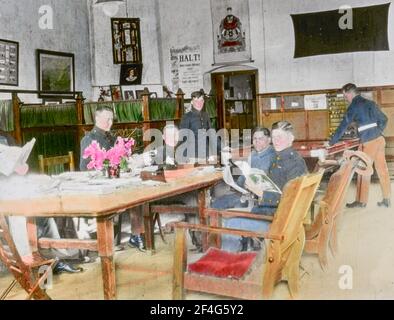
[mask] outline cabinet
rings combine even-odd
[[[240,100],[232,99],[225,99],[225,128],[228,129],[236,128],[241,130],[246,129],[253,127],[255,122],[253,114],[253,104],[254,100],[244,99],[238,99]]]

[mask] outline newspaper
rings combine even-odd
[[[242,161],[236,161],[232,163],[234,163],[241,171],[244,176],[248,178],[262,190],[265,191],[278,192],[276,193],[282,194],[282,192],[278,186],[273,182],[263,170],[255,168],[251,168],[248,162]],[[236,190],[243,194],[247,194],[251,192],[241,187],[234,182],[232,175],[230,166],[225,166],[223,174],[223,178],[226,183]]]
[[[28,142],[22,147],[12,146],[8,146],[0,144],[0,173],[4,174],[4,175],[8,176],[14,172],[16,168],[25,164],[32,150],[36,140],[34,137],[33,139]]]

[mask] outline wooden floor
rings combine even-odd
[[[376,202],[381,199],[379,185],[375,184],[371,189],[369,205],[364,209],[345,209],[338,232],[339,250],[337,257],[329,257],[329,269],[325,272],[321,270],[316,257],[304,254],[302,261],[303,271],[301,281],[300,299],[394,299],[394,208],[384,209],[377,207]],[[173,236],[167,235],[168,245],[164,244],[158,236],[156,237],[157,251],[154,255],[139,252],[135,249],[128,248],[116,253],[117,287],[118,299],[171,299],[172,256]],[[98,259],[95,263],[83,264],[85,271],[81,274],[64,274],[54,277],[53,288],[47,291],[53,299],[103,299],[100,264]],[[286,285],[280,284],[275,290],[274,299],[289,299],[289,294]],[[192,293],[187,295],[187,299],[221,299],[222,297]],[[24,299],[25,295],[19,287],[15,287],[7,299]],[[346,283],[351,289],[341,289],[340,285],[344,270],[347,276],[352,275],[352,281]],[[10,275],[2,273],[0,277],[0,292],[4,289],[11,279]],[[348,201],[354,200],[354,188],[347,195]]]

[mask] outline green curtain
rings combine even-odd
[[[210,118],[216,118],[217,116],[216,100],[214,98],[213,98],[206,99],[205,104],[205,106],[206,110],[210,116]]]
[[[150,99],[149,102],[149,106],[150,120],[170,120],[174,119],[176,110],[176,99],[166,98],[158,98],[154,99]]]
[[[14,131],[13,115],[12,100],[0,100],[0,129],[4,131]]]
[[[63,125],[73,125],[77,124],[77,116],[75,103],[66,103],[68,104],[54,105],[50,106],[38,105],[25,105],[21,107],[21,128],[45,127],[49,127]]]
[[[116,118],[117,118],[117,122],[121,123],[128,122],[142,122],[143,120],[142,109],[142,105],[141,101],[122,101],[120,102],[116,102],[114,103]]]
[[[136,100],[134,101],[129,101],[107,102],[96,102],[84,103],[84,116],[85,124],[94,124],[94,113],[99,105],[104,105],[108,106],[114,110],[115,122],[121,123],[128,122],[143,122],[142,109],[142,102]]]
[[[42,154],[44,157],[48,157],[62,155],[67,155],[69,151],[73,151],[75,160],[79,148],[79,144],[76,144],[76,130],[69,130],[65,131],[53,131],[41,132],[35,131],[23,132],[23,143],[30,141],[34,137],[36,138],[36,142],[33,149],[28,161],[30,167],[30,171],[38,172],[38,155]]]

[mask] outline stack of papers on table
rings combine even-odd
[[[53,177],[53,178],[61,181],[59,187],[61,194],[89,193],[100,194],[106,194],[116,192],[118,189],[140,185],[141,179],[132,175],[124,172],[120,178],[110,179],[105,177],[99,172],[69,172]]]
[[[60,182],[46,175],[28,174],[30,175],[23,176],[13,175],[9,177],[0,177],[0,200],[6,200],[21,199],[34,198],[42,196],[59,196],[59,189],[58,189]]]

